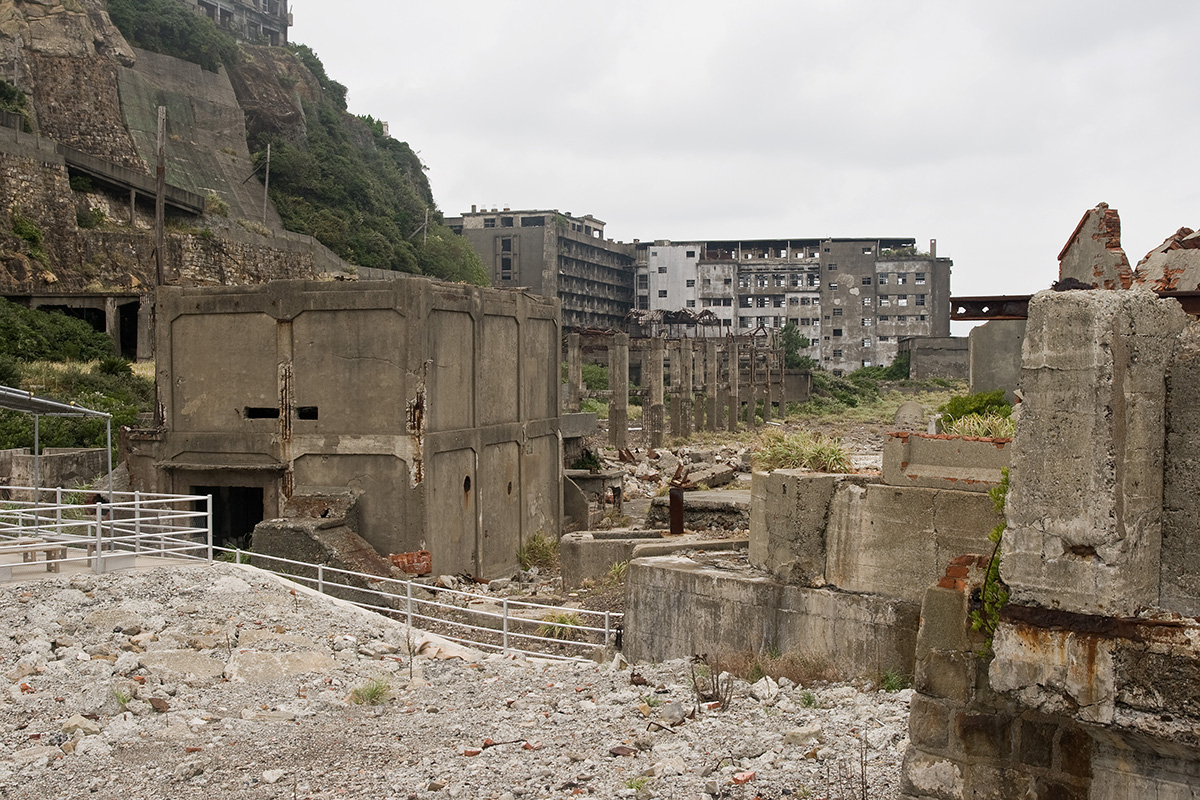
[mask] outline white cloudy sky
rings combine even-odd
[[[956,295],[1023,293],[1046,287],[1056,275],[1056,255],[1085,210],[1103,200],[1121,211],[1126,249],[1135,261],[1181,226],[1200,226],[1197,181],[1189,169],[1200,124],[1200,107],[1189,90],[1199,73],[1200,4],[1192,0],[1013,0],[989,4],[970,0],[693,0],[611,0],[599,3],[508,1],[293,0],[293,40],[313,47],[334,79],[348,85],[351,111],[388,120],[393,135],[410,143],[427,166],[438,206],[449,216],[471,207],[554,208],[604,219],[609,237],[623,240],[886,236],[938,238],[938,252],[955,260],[952,289]]]

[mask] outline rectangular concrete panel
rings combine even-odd
[[[521,448],[517,442],[506,442],[484,447],[479,473],[483,539],[483,575],[500,575],[517,567],[517,552],[521,542],[521,482],[520,478]]]
[[[522,326],[520,385],[524,396],[523,419],[545,419],[558,415],[559,369],[559,353],[557,324],[551,319],[529,319]]]
[[[430,311],[425,335],[430,346],[429,394],[437,400],[430,403],[426,413],[430,431],[441,431],[471,428],[474,424],[474,375],[475,333],[473,319],[469,313],[440,310]]]
[[[357,489],[363,492],[357,501],[358,507],[357,533],[384,555],[427,549],[424,537],[415,534],[406,523],[410,514],[415,514],[421,505],[408,484],[408,465],[396,456],[385,455],[309,453],[298,457],[294,463],[295,484],[300,491],[308,491]]]
[[[1196,402],[1200,394],[1200,323],[1192,321],[1182,335],[1168,375],[1166,448],[1164,466],[1163,530],[1162,537],[1161,604],[1164,608],[1189,616],[1200,616],[1200,403]]]
[[[184,314],[170,322],[170,333],[174,346],[170,354],[172,380],[170,384],[173,429],[199,431],[215,429],[273,431],[277,426],[277,418],[245,419],[246,408],[278,409],[280,401],[276,357],[276,321],[265,314],[234,313],[204,315]]]
[[[537,533],[557,539],[561,528],[562,491],[559,470],[559,456],[560,444],[557,436],[544,436],[528,440],[524,446],[524,454],[521,464],[523,514],[522,519],[522,544]]]
[[[476,455],[472,449],[436,453],[429,465],[428,478],[431,482],[430,518],[431,522],[429,530],[430,548],[435,554],[433,568],[436,574],[476,574],[476,532],[478,528],[477,512]]]
[[[520,419],[519,394],[516,390],[520,356],[519,322],[511,316],[485,315],[483,327],[483,351],[479,363],[481,375],[479,414],[480,425],[491,425],[516,422]]]
[[[297,432],[310,433],[330,432],[364,434],[403,429],[405,417],[406,375],[404,356],[407,350],[407,320],[394,309],[367,309],[353,310],[305,310],[292,320],[293,381],[292,394],[294,407],[304,410],[295,421]],[[363,402],[351,406],[343,401],[347,390],[361,392]]]

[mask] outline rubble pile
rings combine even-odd
[[[0,706],[0,794],[13,798],[76,797],[117,798],[255,797],[490,798],[494,800],[590,794],[600,797],[689,798],[797,795],[897,797],[899,762],[907,743],[908,691],[889,693],[848,685],[800,687],[785,681],[725,682],[725,704],[698,696],[688,660],[630,668],[618,655],[605,664],[528,660],[473,652],[242,565],[212,564],[97,576],[62,576],[0,587],[0,617],[9,636],[0,638],[0,665],[9,683]]]

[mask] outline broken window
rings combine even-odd
[[[695,300],[690,299],[686,301],[686,305],[688,308],[692,308],[696,306]]]
[[[784,298],[781,296],[774,298],[773,306],[778,308],[783,307],[784,303]]]
[[[890,305],[890,297],[886,295],[880,295],[878,298],[878,306],[885,307]]]
[[[869,255],[873,254],[873,248],[868,246],[862,248],[862,255]]]
[[[877,279],[877,285],[883,286],[888,284],[888,275],[880,274]]]
[[[722,306],[728,307],[731,306],[732,302],[732,298],[723,298],[722,301]]]
[[[512,238],[501,238],[501,252],[512,252]]]
[[[795,297],[791,297],[790,299],[789,297],[789,305],[790,305],[794,306],[799,305],[799,298]]]
[[[838,284],[835,282],[831,282],[828,284],[828,288],[832,291],[836,291],[838,288]]]
[[[545,227],[545,217],[521,217],[521,227]]]
[[[732,278],[725,278],[723,282],[725,286],[731,286],[732,282]]]
[[[315,421],[319,419],[319,409],[315,406],[302,406],[297,408],[297,417],[299,420],[310,421]]]
[[[871,339],[869,338],[863,338],[862,341],[862,346],[865,347],[870,347],[871,345]]]
[[[905,285],[907,282],[907,274],[903,273],[899,273],[897,276],[897,285]]]
[[[915,305],[920,306],[925,306],[926,302],[926,295],[921,294],[916,296],[916,300]]]
[[[832,330],[832,335],[836,338],[843,336],[843,329],[836,328]]]
[[[926,277],[925,273],[915,273],[915,279],[914,281],[916,285],[925,285],[926,281]]]
[[[245,407],[244,412],[244,419],[278,419],[280,415],[280,410],[276,407]]]

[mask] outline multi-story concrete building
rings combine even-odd
[[[494,286],[502,288],[524,288],[545,297],[558,298],[561,302],[563,328],[618,328],[633,307],[634,246],[604,239],[604,222],[589,215],[579,217],[553,210],[479,210],[473,206],[471,212],[446,220],[446,224],[470,242],[490,272]]]
[[[292,24],[292,17],[285,0],[180,0],[196,12],[205,16],[239,40],[251,44],[268,44],[276,46],[288,43],[288,27]]]
[[[693,242],[660,241],[637,245],[636,305],[638,309],[673,311],[688,309],[715,314],[720,325],[695,325],[697,337],[782,328],[791,321],[812,344],[810,354],[835,374],[893,361],[903,337],[949,336],[949,285],[951,260],[937,257],[933,241],[928,254],[917,253],[914,239],[844,239],[840,238]]]

